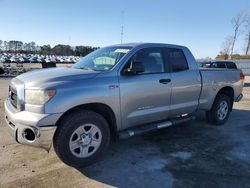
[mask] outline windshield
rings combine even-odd
[[[88,69],[96,71],[107,71],[113,68],[116,63],[127,53],[128,53],[131,48],[132,47],[105,47],[107,48],[102,48],[95,51],[86,56],[79,60],[79,62],[78,62],[72,66],[73,68],[84,69],[88,70]]]

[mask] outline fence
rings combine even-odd
[[[250,76],[250,60],[234,60],[234,61],[239,69],[242,69],[243,73],[248,76]]]

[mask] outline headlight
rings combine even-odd
[[[41,105],[46,104],[49,100],[55,96],[56,92],[56,90],[25,90],[25,102],[26,104],[37,105]]]

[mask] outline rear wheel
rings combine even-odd
[[[96,162],[103,153],[109,144],[110,138],[110,130],[107,122],[101,115],[91,111],[81,110],[68,115],[65,117],[63,119],[59,125],[55,134],[53,142],[55,150],[58,156],[62,161],[70,166],[77,167],[77,168],[87,166]]]
[[[212,124],[217,125],[221,125],[225,124],[229,117],[231,110],[232,103],[230,98],[226,95],[222,94],[218,94],[214,102],[213,106],[211,110],[206,112],[207,121]]]

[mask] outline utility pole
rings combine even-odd
[[[121,45],[123,43],[124,31],[124,11],[122,11],[121,18],[122,23],[121,26]]]

